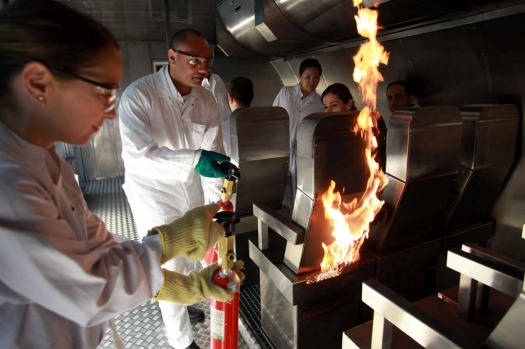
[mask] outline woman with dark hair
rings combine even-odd
[[[357,111],[352,95],[347,86],[341,83],[334,83],[326,88],[323,92],[321,97],[325,112],[334,112]],[[382,117],[380,115],[376,125],[374,128],[374,134],[378,143],[378,147],[376,159],[379,163],[384,172],[385,171],[386,161],[386,138],[387,130],[386,125]]]
[[[357,110],[352,96],[350,91],[347,86],[341,83],[334,83],[326,88],[323,92],[321,97],[323,106],[325,112],[339,112],[351,110]]]
[[[190,304],[209,297],[224,300],[232,299],[232,293],[211,284],[211,275],[217,269],[216,264],[187,276],[161,269],[161,265],[177,255],[200,260],[224,232],[223,227],[211,220],[220,207],[212,205],[196,208],[168,224],[152,228],[149,235],[140,242],[113,235],[102,221],[89,210],[70,167],[55,151],[57,141],[83,146],[101,127],[104,121],[115,119],[117,96],[123,65],[118,43],[108,30],[91,18],[70,9],[67,5],[52,0],[18,0],[0,10],[0,144],[0,195],[3,199],[0,213],[0,348],[56,348],[93,349],[99,344],[111,319],[151,299]]]
[[[307,58],[301,62],[299,69],[299,83],[294,86],[286,86],[282,88],[274,100],[273,105],[282,107],[288,112],[290,123],[290,147],[289,180],[285,190],[284,204],[290,207],[293,207],[296,185],[296,168],[295,161],[297,145],[296,138],[298,126],[305,117],[311,114],[324,111],[320,97],[315,91],[319,83],[322,73],[322,69],[319,61],[313,58]]]

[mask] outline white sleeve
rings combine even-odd
[[[223,143],[223,139],[221,125],[221,120],[215,99],[210,93],[211,98],[206,99],[207,106],[213,106],[208,109],[208,118],[211,122],[210,128],[205,138],[212,137],[202,145],[202,149],[214,151],[223,154],[225,153]],[[201,177],[201,181],[203,188],[205,204],[207,204],[220,201],[220,193],[223,183],[223,178],[215,178]]]
[[[80,191],[62,202],[70,201],[70,207],[60,209],[46,189],[34,182],[25,180],[13,188],[1,187],[0,193],[9,198],[0,212],[0,235],[2,239],[0,246],[0,304],[7,302],[15,304],[35,304],[83,326],[91,326],[110,319],[151,299],[161,287],[163,279],[160,266],[161,245],[158,237],[146,237],[142,243],[123,238],[118,243],[112,234],[108,232],[104,223],[89,211]],[[67,219],[61,214],[65,209],[75,212]]]
[[[284,100],[285,89],[283,86],[279,92],[274,100],[273,105],[274,106],[283,106],[285,101]]]
[[[125,91],[120,101],[118,111],[120,132],[122,143],[122,156],[126,165],[126,170],[135,171],[142,173],[147,172],[148,179],[155,180],[160,179],[165,180],[167,176],[171,176],[175,180],[183,181],[187,179],[189,175],[193,170],[193,163],[196,150],[186,149],[175,150],[164,147],[160,147],[153,138],[151,128],[150,117],[153,112],[153,96],[137,88],[133,85]]]

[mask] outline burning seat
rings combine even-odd
[[[355,132],[358,113],[350,112],[338,114],[319,113],[310,115],[303,120],[299,127],[297,137],[297,189],[293,211],[287,215],[283,215],[264,205],[254,204],[253,211],[258,220],[258,244],[249,243],[249,256],[260,269],[261,307],[262,326],[277,348],[301,348],[332,349],[341,348],[341,331],[358,322],[360,301],[359,296],[360,283],[374,275],[374,260],[364,255],[360,261],[340,271],[339,275],[325,278],[319,270],[324,253],[322,243],[332,242],[331,227],[326,220],[321,196],[330,186],[332,180],[336,183],[336,189],[344,193],[345,202],[360,196],[365,189],[370,170],[366,164],[364,153],[365,144],[359,132]]]

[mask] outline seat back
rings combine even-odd
[[[231,128],[231,159],[237,163],[242,177],[237,183],[236,192],[232,199],[237,216],[251,215],[253,211],[253,203],[262,203],[274,209],[281,208],[285,185],[288,171],[289,153],[289,119],[286,110],[280,107],[252,107],[236,109],[232,114],[230,122]]]
[[[324,256],[322,243],[329,244],[334,240],[331,234],[331,228],[324,216],[324,211],[321,196],[329,187],[332,180],[336,182],[336,190],[345,193],[347,197],[358,197],[365,189],[369,172],[364,155],[365,143],[362,138],[360,132],[354,132],[357,122],[358,112],[353,111],[342,113],[319,113],[310,115],[301,122],[297,135],[297,190],[291,220],[305,230],[304,242],[300,244],[287,243],[284,261],[286,265],[298,274],[320,269],[320,264]]]
[[[459,109],[455,107],[421,107],[397,110],[390,119],[387,137],[386,162],[386,173],[389,181],[382,194],[381,198],[385,200],[380,217],[373,225],[365,245],[367,249],[380,252],[394,249],[398,249],[413,243],[423,241],[430,236],[434,225],[447,206],[450,191],[458,170],[462,131],[462,125]]]
[[[461,151],[461,160],[458,174],[453,187],[450,202],[450,207],[443,222],[444,228],[449,231],[480,222],[489,218],[490,211],[502,191],[504,183],[514,162],[519,125],[519,114],[515,105],[490,105],[467,105],[462,108],[461,113],[463,125],[463,133]]]

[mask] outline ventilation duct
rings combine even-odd
[[[243,56],[248,51],[269,57],[283,57],[303,54],[310,51],[346,43],[353,40],[363,40],[357,32],[354,16],[357,11],[351,0],[324,0],[320,1],[306,0],[225,0],[217,4],[218,23],[222,22],[224,26],[223,30],[218,30],[218,43],[228,56]],[[509,7],[524,1],[480,0],[364,0],[363,4],[368,7],[379,6],[379,23],[383,28],[380,35],[418,28],[426,25],[444,23],[452,20]],[[232,42],[237,42],[238,51]]]

